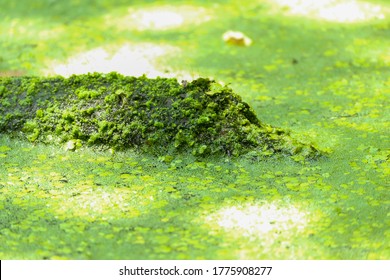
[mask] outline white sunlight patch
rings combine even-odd
[[[91,72],[108,73],[114,71],[127,76],[140,76],[144,74],[150,78],[154,78],[158,76],[163,77],[174,77],[188,80],[192,80],[197,76],[194,74],[190,74],[183,71],[173,71],[163,65],[164,58],[169,57],[176,56],[182,52],[180,48],[168,45],[162,45],[147,43],[141,44],[125,44],[119,47],[109,47],[110,51],[106,48],[101,47],[77,54],[71,57],[66,62],[51,61],[44,73],[50,75],[54,74],[68,77],[73,74],[85,74]]]
[[[140,9],[130,8],[128,10],[128,14],[124,16],[120,17],[107,16],[106,21],[107,25],[114,26],[121,30],[129,29],[144,30],[166,30],[188,26],[191,26],[203,23],[211,19],[210,15],[205,8],[187,5],[177,6],[168,6],[163,6]]]
[[[142,214],[139,209],[142,204],[133,202],[142,199],[136,191],[132,191],[128,188],[119,188],[114,191],[107,191],[103,188],[98,187],[86,184],[84,185],[78,185],[74,188],[70,190],[64,191],[59,195],[54,195],[51,201],[46,206],[55,213],[57,218],[63,219],[70,216],[74,217],[78,217],[92,221],[97,219],[102,220],[110,218],[121,218],[125,214],[127,218],[137,217]],[[73,193],[70,196],[69,191]],[[148,202],[143,204],[145,206]]]
[[[287,14],[307,16],[307,17],[342,23],[350,23],[366,21],[374,19],[385,19],[385,14],[384,9],[382,6],[362,1],[352,0],[272,0],[271,2],[279,6],[288,8]]]
[[[293,206],[281,206],[276,203],[267,203],[263,205],[247,204],[237,206],[225,207],[213,213],[206,218],[206,222],[210,225],[216,226],[222,229],[228,233],[231,233],[237,236],[244,236],[257,238],[263,238],[269,240],[276,239],[275,234],[297,232],[302,231],[305,227],[308,221],[307,213],[305,213]]]

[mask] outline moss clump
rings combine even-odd
[[[312,146],[299,143],[290,137],[288,133],[260,122],[252,109],[227,87],[222,86],[211,80],[201,78],[185,85],[179,84],[176,79],[159,78],[149,79],[145,77],[126,77],[116,73],[104,74],[95,73],[84,75],[74,75],[67,79],[61,77],[49,78],[20,77],[16,78],[0,78],[0,132],[8,132],[22,131],[31,141],[54,142],[65,142],[76,139],[89,145],[107,145],[117,148],[138,148],[144,151],[160,154],[170,152],[191,152],[195,155],[202,156],[214,154],[239,155],[255,150],[267,154],[281,153],[289,155],[299,154],[309,158],[318,155],[318,151]]]

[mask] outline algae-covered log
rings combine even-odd
[[[11,133],[20,132],[30,140],[48,143],[57,142],[65,142],[71,140],[90,145],[107,145],[117,148],[135,148],[154,153],[189,151],[196,155],[206,155],[217,154],[238,155],[254,150],[270,154],[281,153],[291,155],[300,154],[311,158],[319,153],[312,146],[299,143],[290,137],[288,133],[260,122],[249,105],[230,89],[211,80],[201,78],[188,83],[179,84],[176,79],[161,78],[151,79],[144,77],[127,77],[116,73],[104,74],[95,74],[74,75],[69,78],[58,77],[48,78],[28,77],[0,78],[0,133]]]

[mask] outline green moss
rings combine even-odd
[[[1,106],[6,107],[10,107],[11,105],[11,104],[7,99],[3,99],[2,101],[1,99]]]
[[[100,96],[101,93],[99,91],[95,90],[89,90],[84,87],[80,87],[82,88],[77,89],[75,93],[79,99],[94,99],[99,96]]]
[[[184,86],[180,84],[174,79],[161,78],[149,79],[145,77],[126,77],[116,73],[112,73],[105,75],[96,73],[84,75],[74,75],[67,79],[61,77],[40,79],[28,77],[0,79],[0,87],[3,98],[0,108],[0,115],[9,117],[0,117],[0,132],[22,131],[32,141],[51,142],[54,134],[61,142],[79,140],[89,145],[101,144],[121,149],[130,148],[137,148],[147,152],[163,154],[169,151],[182,152],[191,152],[195,155],[202,156],[213,154],[239,155],[252,151],[271,154],[280,153],[290,155],[301,155],[312,158],[320,153],[313,146],[301,144],[291,138],[289,134],[281,129],[272,127],[259,121],[251,107],[229,88],[208,79],[200,78]]]
[[[27,134],[26,135],[29,140],[33,142],[37,140],[40,134],[40,130],[38,124],[34,121],[27,121],[24,125],[22,131]]]

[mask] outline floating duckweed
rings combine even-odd
[[[306,159],[320,154],[313,146],[303,144],[291,138],[288,132],[262,123],[256,116],[252,108],[229,88],[208,79],[200,78],[184,86],[175,79],[162,78],[150,79],[146,77],[126,77],[117,73],[103,74],[95,73],[83,75],[74,75],[67,79],[62,77],[46,78],[19,77],[15,78],[0,78],[0,91],[2,98],[0,109],[0,132],[11,133],[17,131],[22,131],[30,141],[55,142],[81,141],[88,145],[105,145],[119,149],[134,148],[160,155],[172,152],[189,152],[198,156],[221,154],[237,156],[252,151],[258,151],[262,154],[267,151],[271,154],[280,153],[290,155],[302,154]]]

